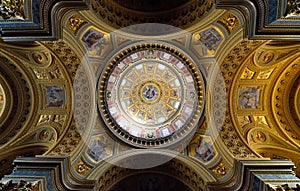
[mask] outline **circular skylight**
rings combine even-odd
[[[182,54],[173,49],[156,45],[149,48],[136,47],[134,52],[131,49],[119,54],[107,67],[100,78],[99,89],[99,106],[101,114],[109,129],[118,137],[130,144],[137,146],[148,147],[166,145],[170,144],[185,137],[193,131],[200,118],[203,111],[204,97],[203,80],[201,75],[194,64],[191,62]]]

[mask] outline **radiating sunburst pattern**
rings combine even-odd
[[[184,55],[176,50],[158,45],[153,45],[148,49],[146,45],[126,50],[114,58],[107,66],[99,80],[99,106],[102,116],[108,127],[116,136],[126,141],[130,144],[145,147],[151,146],[170,145],[190,136],[202,116],[204,103],[204,89],[203,78],[196,65]]]
[[[194,110],[198,103],[195,86],[192,75],[189,70],[180,60],[168,53],[158,50],[149,51],[143,50],[130,55],[120,62],[114,69],[108,80],[107,93],[108,108],[111,115],[120,127],[134,136],[147,139],[162,138],[172,134],[183,126],[190,118]]]

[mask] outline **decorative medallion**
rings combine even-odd
[[[109,63],[99,81],[99,104],[100,112],[109,129],[119,138],[132,145],[143,147],[168,145],[174,143],[175,139],[181,140],[191,134],[199,121],[203,111],[204,101],[204,86],[202,76],[195,65],[181,53],[174,49],[160,45],[148,45],[136,46],[121,53]]]

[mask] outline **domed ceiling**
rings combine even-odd
[[[154,0],[136,1],[135,0],[129,1],[107,0],[91,0],[91,9],[97,17],[110,26],[117,28],[127,27],[127,26],[144,23],[157,23],[166,24],[182,28],[186,28],[200,21],[204,16],[208,14],[213,7],[213,1],[209,0],[194,0],[184,1],[180,0],[176,1],[158,1]]]
[[[69,157],[71,176],[78,180],[95,180],[100,191],[112,189],[114,185],[108,184],[115,177],[117,187],[123,184],[126,177],[122,173],[128,166],[145,168],[157,161],[157,166],[166,163],[163,169],[148,173],[165,173],[169,171],[179,174],[189,188],[206,190],[208,183],[222,183],[231,181],[235,172],[235,160],[250,159],[290,159],[300,168],[299,152],[300,146],[299,122],[300,110],[300,92],[299,43],[264,40],[250,40],[244,37],[251,34],[246,28],[249,17],[237,10],[216,9],[214,1],[180,1],[92,0],[87,4],[82,1],[76,3],[76,8],[89,8],[85,10],[68,9],[72,6],[64,1],[60,6],[68,7],[54,18],[60,18],[59,26],[60,39],[56,41],[38,41],[48,35],[34,38],[31,33],[26,38],[35,39],[35,42],[12,43],[0,42],[0,164],[7,167],[0,176],[11,172],[13,159],[17,156],[33,156],[41,153],[45,157]],[[5,32],[3,39],[9,41],[14,40],[16,36],[5,37]],[[160,32],[165,27],[177,30]],[[59,36],[53,30],[50,37]],[[132,171],[133,178],[136,171]],[[148,175],[143,174],[149,180]]]
[[[113,60],[119,60],[114,61],[108,65],[106,70],[99,81],[106,83],[100,83],[99,107],[101,108],[102,116],[109,114],[111,118],[105,118],[110,129],[119,136],[123,137],[135,145],[152,146],[157,146],[172,142],[176,139],[187,136],[191,132],[195,131],[196,122],[200,120],[204,106],[204,81],[200,72],[196,69],[196,65],[190,61],[185,55],[172,48],[161,45],[153,44],[144,44],[131,48]],[[106,100],[104,105],[102,100]]]
[[[128,0],[130,1],[122,0],[112,0],[116,3],[128,9],[134,10],[142,12],[153,12],[161,12],[171,10],[179,7],[183,5],[184,4],[189,3],[188,1],[184,0],[168,0],[164,1],[156,0],[140,0],[142,1],[136,0]]]

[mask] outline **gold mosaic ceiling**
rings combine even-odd
[[[166,44],[179,50],[184,50],[195,65],[191,66],[203,73],[203,85],[206,90],[207,104],[204,111],[206,117],[201,120],[197,118],[193,122],[196,128],[192,140],[176,151],[176,164],[188,167],[179,170],[187,177],[201,185],[201,189],[205,190],[205,183],[232,179],[234,159],[272,158],[291,159],[300,168],[299,153],[300,141],[299,134],[299,44],[271,41],[252,41],[244,38],[246,24],[241,13],[233,10],[229,11],[214,8],[213,3],[208,1],[179,1],[169,8],[161,7],[156,9],[159,14],[154,17],[140,11],[142,4],[128,7],[125,1],[102,1],[92,0],[87,11],[69,11],[64,15],[61,26],[62,38],[56,41],[17,44],[1,43],[0,92],[3,98],[1,110],[0,161],[6,166],[5,173],[10,171],[12,161],[16,155],[23,156],[30,156],[43,153],[44,156],[69,156],[76,179],[93,179],[104,182],[111,180],[99,177],[99,172],[115,173],[110,166],[101,165],[108,161],[122,159],[126,156],[131,156],[133,144],[124,141],[112,131],[107,131],[106,125],[112,124],[103,121],[97,109],[104,106],[103,101],[110,94],[98,94],[97,83],[107,83],[98,77],[106,74],[107,66],[120,52],[143,43],[151,43]],[[114,30],[125,26],[152,21],[188,29],[160,36],[144,36],[127,33],[122,30]],[[160,88],[164,82],[164,78],[157,83],[137,84],[139,91],[135,96],[147,103],[154,103],[159,96]],[[185,169],[198,169],[197,178]],[[147,88],[153,90],[153,96],[145,97]],[[116,91],[125,92],[119,84]],[[123,179],[121,175],[116,175],[119,180]],[[125,104],[125,110],[132,109]],[[180,93],[179,85],[174,84]],[[160,17],[168,13],[169,17]],[[174,110],[175,104],[169,107]],[[102,189],[110,189],[107,185]],[[129,78],[124,73],[123,78]],[[176,5],[181,8],[177,11]]]

